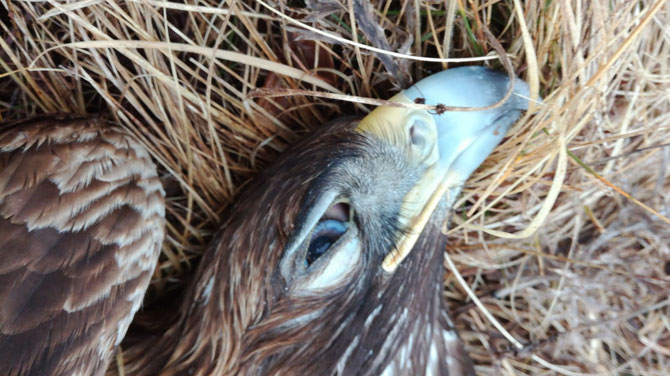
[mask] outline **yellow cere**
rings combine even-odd
[[[400,222],[398,227],[403,229],[395,248],[388,253],[382,264],[383,269],[388,272],[393,272],[411,251],[443,194],[447,191],[448,184],[439,184],[445,181],[445,171],[436,166],[439,159],[439,151],[437,147],[437,131],[435,122],[432,116],[425,110],[402,107],[380,106],[359,122],[356,131],[374,136],[396,145],[405,150],[412,162],[424,165],[425,171],[423,176],[416,185],[408,192],[404,198],[399,217]],[[420,128],[425,142],[417,146],[412,141],[411,130],[412,126]],[[402,92],[389,99],[396,102],[413,103]]]

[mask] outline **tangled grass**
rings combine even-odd
[[[36,0],[0,0],[2,11],[0,49],[0,114],[5,121],[47,113],[100,114],[131,132],[147,146],[160,166],[168,197],[168,238],[147,299],[147,311],[160,312],[161,301],[181,290],[216,227],[221,213],[250,178],[304,133],[339,115],[369,112],[368,98],[385,98],[434,71],[465,63],[464,58],[479,58],[477,63],[502,68],[495,44],[498,40],[517,74],[529,82],[533,98],[542,97],[468,183],[449,230],[450,245],[445,255],[445,291],[479,373],[486,375],[670,374],[670,246],[670,146],[670,3],[651,1],[560,0],[543,2],[512,0],[392,1],[330,0],[282,1]],[[123,365],[110,372],[123,373]]]

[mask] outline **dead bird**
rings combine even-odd
[[[322,126],[283,155],[254,181],[223,215],[222,226],[201,261],[176,322],[167,331],[129,349],[128,375],[338,374],[343,375],[474,375],[474,368],[453,325],[442,297],[443,257],[446,240],[440,230],[467,178],[486,158],[527,106],[528,86],[516,78],[513,95],[498,108],[458,113],[382,105],[363,118],[343,118]],[[146,150],[121,132],[91,121],[64,118],[25,123],[0,130],[0,371],[4,375],[102,375],[140,305],[163,240],[164,194]],[[433,74],[390,99],[397,102],[474,107],[490,106],[503,98],[511,83],[507,76],[479,67],[464,67]]]

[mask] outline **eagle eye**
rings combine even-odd
[[[311,266],[316,260],[327,252],[347,230],[352,216],[350,204],[344,202],[338,202],[331,206],[324,214],[315,227],[311,234],[308,248],[305,257],[305,261],[306,267]]]
[[[319,257],[326,253],[333,244],[345,233],[349,223],[331,219],[327,219],[319,222],[316,227],[313,234],[306,254],[305,261],[307,267],[311,266]]]
[[[310,203],[309,210],[299,222],[295,233],[290,237],[279,265],[280,272],[287,284],[287,291],[297,294],[310,293],[327,289],[342,283],[357,270],[361,256],[362,251],[354,208],[349,199],[341,196],[341,192],[333,190],[324,192],[315,200]]]

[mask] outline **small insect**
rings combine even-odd
[[[447,111],[447,107],[445,104],[439,103],[436,105],[436,109],[435,111],[437,115],[441,115],[445,113]]]

